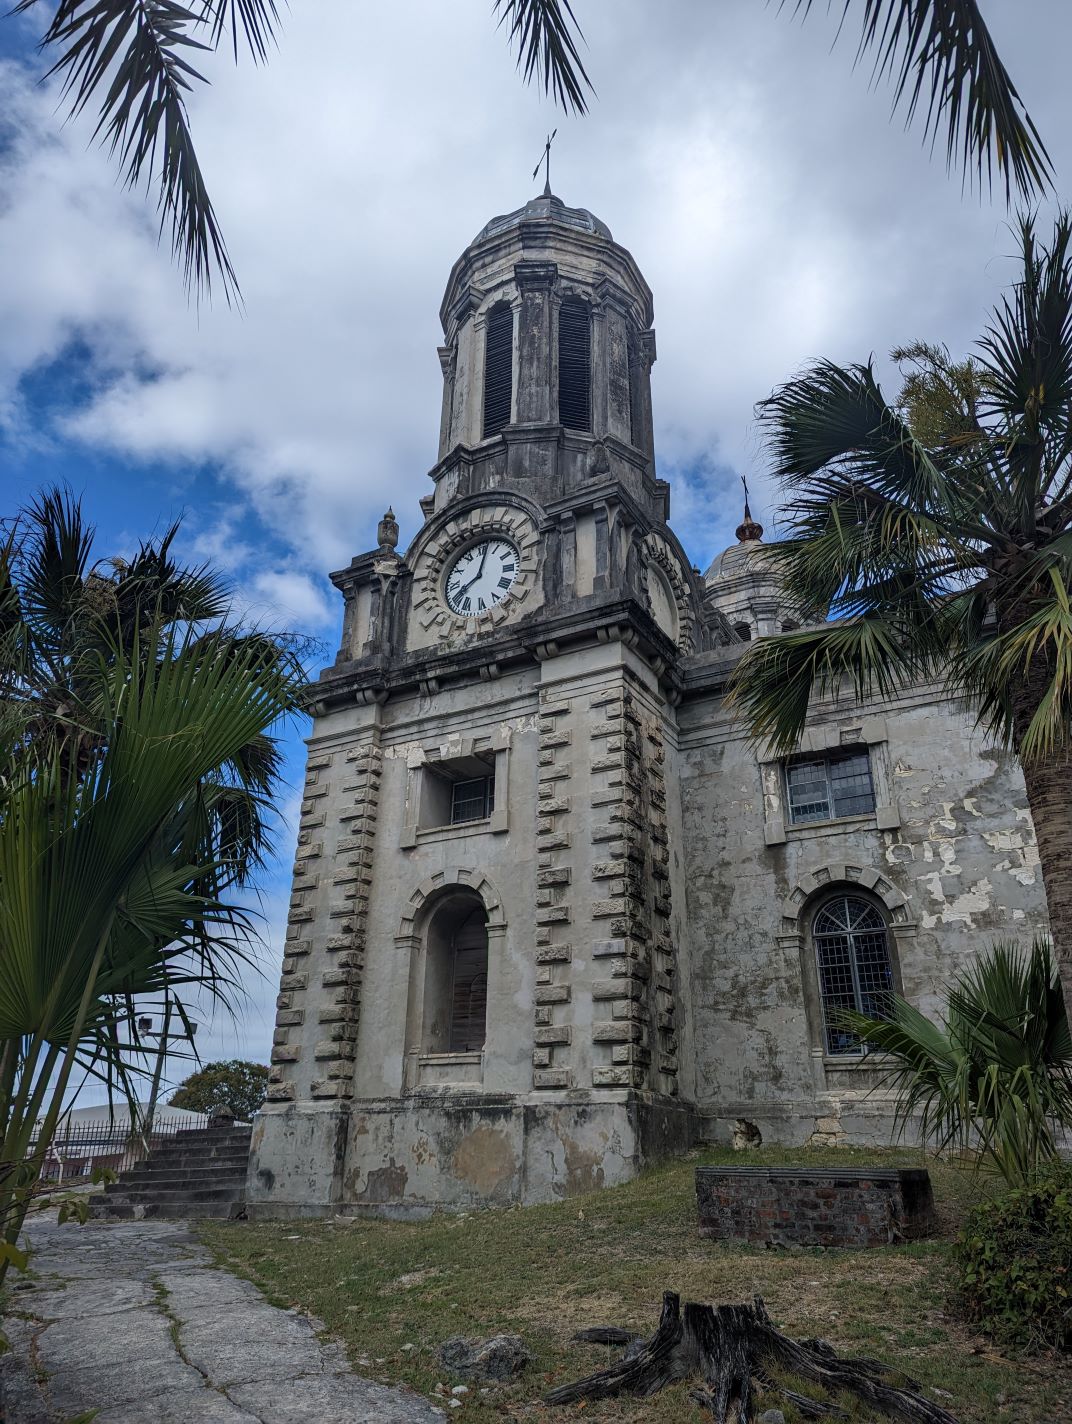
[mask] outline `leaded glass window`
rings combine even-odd
[[[866,1046],[859,1038],[837,1023],[838,1011],[854,1010],[874,1018],[888,1018],[894,990],[888,926],[879,909],[867,899],[843,896],[823,903],[814,916],[812,930],[817,962],[826,1051],[832,1055],[860,1054]]]
[[[787,764],[786,777],[791,824],[797,824],[870,814],[876,807],[868,752],[863,750],[819,758],[797,759]]]

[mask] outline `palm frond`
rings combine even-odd
[[[1054,479],[1068,453],[1072,410],[1072,265],[1069,260],[1072,220],[1068,213],[1059,214],[1049,246],[1037,244],[1032,217],[1021,217],[1019,228],[1021,275],[1010,298],[1002,298],[979,345],[989,385],[982,405],[1001,420],[1010,463],[1020,479],[1020,521],[1024,538],[1034,538],[1036,520],[1052,496]]]
[[[60,54],[48,72],[61,77],[64,97],[74,115],[99,100],[95,133],[121,161],[127,186],[158,184],[161,232],[170,225],[173,252],[181,267],[187,288],[199,297],[210,293],[214,275],[221,282],[228,304],[240,299],[238,284],[193,145],[185,100],[195,83],[205,81],[190,59],[211,46],[196,36],[232,11],[227,0],[193,9],[177,0],[59,0],[41,47],[54,47]],[[251,47],[263,42],[266,6],[258,0],[237,0],[244,19],[253,25]]]
[[[28,529],[25,558],[19,561],[26,572],[21,582],[21,603],[23,616],[29,624],[46,630],[50,636],[62,644],[80,603],[94,531],[83,519],[80,506],[67,491],[54,486],[37,497],[25,512]]]
[[[280,18],[275,0],[201,0],[203,17],[211,25],[211,44],[217,48],[226,35],[230,34],[234,56],[237,62],[240,46],[240,35],[255,62],[266,63],[270,44],[274,41]]]
[[[499,16],[499,26],[507,26],[511,46],[516,44],[518,52],[517,65],[527,83],[535,78],[562,108],[581,114],[587,112],[586,91],[595,92],[585,70],[578,46],[583,36],[569,0],[494,0],[494,13]]]
[[[774,472],[791,496],[802,490],[808,507],[819,499],[867,486],[870,491],[909,510],[941,519],[946,525],[970,515],[953,478],[955,463],[923,445],[884,397],[871,364],[843,367],[826,360],[816,362],[756,406],[774,462]],[[973,519],[966,533],[979,532]],[[791,497],[787,509],[792,516],[794,505]]]
[[[1043,193],[1052,183],[1052,167],[1046,149],[997,51],[976,0],[845,0],[842,25],[850,12],[863,11],[858,57],[874,54],[874,79],[892,82],[895,110],[904,104],[908,125],[923,111],[925,140],[937,141],[944,128],[947,165],[968,174],[973,170],[991,187],[995,164],[1009,200],[1014,185],[1024,198]],[[812,0],[795,0],[794,9],[806,15],[812,8]]]
[[[1031,599],[1020,601],[1020,617],[988,638],[950,648],[953,675],[977,702],[979,722],[1008,745],[1017,737],[1010,690],[1034,680],[1036,687],[1036,704],[1026,729],[1019,729],[1018,755],[1029,761],[1067,752],[1072,745],[1072,607],[1068,583],[1058,567],[1052,565]]]
[[[924,1139],[940,1150],[953,1146],[976,1149],[1012,1184],[1029,1183],[1057,1154],[1058,1134],[1072,1126],[1072,1042],[1056,965],[1049,942],[1037,939],[1026,954],[1015,945],[997,944],[981,954],[972,967],[959,976],[949,991],[944,1025],[933,1024],[902,998],[895,998],[887,1020],[844,1011],[837,1022],[867,1043],[870,1052],[885,1054],[884,1076],[898,1096],[898,1123],[902,1131],[914,1118]]]
[[[729,691],[730,706],[743,710],[752,740],[779,755],[794,751],[806,724],[812,698],[850,693],[858,701],[876,697],[885,699],[929,673],[930,649],[913,637],[913,629],[891,615],[872,614],[848,621],[802,630],[774,639],[762,639],[750,646],[733,674]]]

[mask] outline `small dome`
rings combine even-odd
[[[543,221],[552,222],[603,237],[609,241],[614,241],[607,225],[586,209],[568,207],[556,196],[545,193],[532,199],[522,207],[508,214],[495,217],[484,226],[474,240],[474,245],[508,230],[525,222]]]
[[[751,550],[750,546],[738,543],[729,547],[716,556],[706,571],[704,578],[707,584],[744,572]]]

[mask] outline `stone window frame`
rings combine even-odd
[[[903,994],[903,964],[912,951],[919,924],[912,918],[909,898],[874,867],[851,862],[828,862],[800,875],[781,905],[781,929],[776,937],[788,966],[795,959],[798,964],[815,1088],[826,1092],[864,1074],[880,1082],[887,1060],[877,1055],[832,1055],[826,1052],[817,958],[811,930],[814,915],[824,902],[839,895],[852,894],[875,901],[883,911],[887,923],[894,993]]]
[[[456,736],[436,745],[420,747],[408,754],[405,811],[399,843],[401,849],[411,849],[424,843],[487,834],[505,834],[509,831],[510,765],[510,739],[508,733],[499,729],[487,736]],[[436,765],[462,758],[489,754],[493,757],[495,786],[494,809],[489,817],[473,821],[464,821],[431,827],[420,827],[419,818],[424,790],[424,779]]]
[[[868,717],[852,721],[846,719],[806,728],[793,755],[830,754],[862,747],[868,752],[875,802],[874,811],[863,815],[794,824],[790,821],[785,772],[788,756],[762,756],[759,761],[764,817],[764,843],[769,847],[783,844],[789,840],[861,826],[871,827],[880,831],[898,829],[901,822],[888,743],[887,723],[885,717]]]
[[[487,918],[489,985],[487,1011],[489,1024],[492,1007],[491,990],[491,964],[503,961],[508,926],[500,893],[483,871],[453,865],[422,880],[409,897],[395,936],[395,946],[407,967],[408,985],[404,1056],[403,1093],[407,1095],[430,1089],[440,1092],[470,1092],[483,1085],[486,1045],[481,1051],[462,1053],[424,1053],[422,1044],[427,974],[427,929],[439,903],[453,891],[471,891],[483,904]],[[457,1069],[461,1075],[453,1081],[440,1075]]]

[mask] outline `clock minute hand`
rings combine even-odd
[[[473,584],[479,580],[482,575],[488,552],[489,546],[485,545],[480,563],[476,573],[472,579],[459,590],[459,593],[465,593]]]

